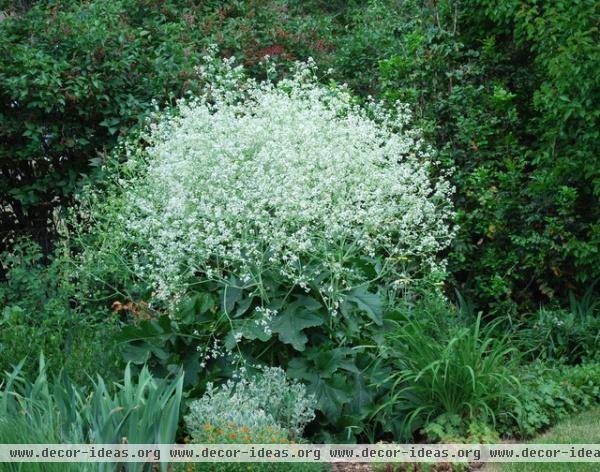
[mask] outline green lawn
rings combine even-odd
[[[572,417],[558,424],[549,430],[544,434],[529,442],[535,443],[550,444],[555,443],[600,443],[600,409],[594,409]],[[482,470],[489,472],[569,472],[573,471],[582,472],[596,472],[600,470],[600,463],[507,463],[503,464],[491,464]]]

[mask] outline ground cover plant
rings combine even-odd
[[[1,441],[116,441],[123,435],[135,441],[492,442],[530,439],[599,403],[600,284],[598,215],[599,71],[598,1],[382,0],[338,2],[279,0],[216,1],[172,0],[0,0],[0,369]],[[248,465],[222,464],[222,470],[251,470]],[[253,404],[253,416],[242,412],[241,404]]]
[[[293,442],[304,442],[302,435],[305,425],[314,419],[315,397],[307,394],[305,386],[297,382],[290,382],[282,369],[261,367],[253,376],[244,367],[233,375],[233,379],[217,388],[210,384],[204,396],[190,404],[189,414],[185,418],[187,429],[195,443],[204,444],[220,443],[225,444],[282,444]],[[316,471],[324,469],[321,464],[232,464],[195,464],[193,470],[227,471],[244,470],[271,470]]]

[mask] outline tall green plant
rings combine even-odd
[[[446,333],[434,333],[417,319],[398,323],[396,330],[388,336],[391,352],[388,359],[393,363],[394,371],[381,384],[391,384],[390,399],[380,407],[380,412],[385,412],[392,417],[399,416],[401,420],[395,425],[398,436],[406,438],[431,421],[442,415],[456,415],[466,421],[487,421],[493,424],[499,414],[503,414],[510,403],[517,401],[512,394],[518,380],[510,373],[515,364],[515,353],[504,338],[498,339],[494,334],[494,325],[481,326],[481,314],[471,327],[454,329]]]
[[[581,298],[576,297],[573,292],[569,293],[570,310],[548,307],[541,307],[536,313],[523,316],[519,324],[519,328],[516,333],[516,341],[521,349],[533,359],[559,359],[575,365],[583,361],[592,361],[598,359],[600,343],[600,315],[599,311],[600,301],[594,291],[596,283],[590,285]]]
[[[111,379],[118,360],[118,355],[112,347],[111,332],[114,328],[115,317],[107,316],[106,310],[90,304],[83,306],[81,301],[90,298],[85,289],[73,279],[78,270],[66,249],[58,250],[45,261],[40,246],[27,239],[23,238],[15,242],[11,250],[0,255],[0,263],[5,273],[5,279],[0,281],[0,371],[8,370],[15,361],[27,357],[36,359],[42,351],[53,362],[48,366],[54,375],[62,368],[75,382],[85,382],[87,373],[94,372]],[[29,362],[22,365],[24,375],[32,376],[36,374],[36,363]],[[23,342],[24,338],[35,342]]]
[[[438,150],[440,160],[453,167],[460,230],[448,263],[457,285],[481,306],[493,307],[497,312],[536,307],[553,299],[567,305],[569,289],[579,290],[599,276],[599,201],[600,193],[598,112],[600,59],[598,20],[599,2],[592,0],[544,2],[536,0],[498,0],[436,1],[411,0],[403,2],[370,2],[350,25],[347,41],[364,37],[371,57],[380,57],[378,90],[392,101],[398,99],[413,104],[417,118]],[[378,14],[383,4],[395,12],[387,19]],[[364,68],[357,68],[356,76],[365,73]],[[368,25],[384,23],[375,30]],[[349,64],[361,57],[352,55]]]
[[[149,444],[169,444],[174,441],[179,417],[183,384],[183,376],[181,371],[174,382],[156,379],[151,375],[147,368],[143,368],[135,381],[129,364],[125,370],[123,382],[117,385],[114,394],[101,377],[93,385],[94,394],[84,410],[90,425],[89,439],[97,443],[120,443],[125,437],[128,443]]]
[[[0,393],[0,418],[21,418],[26,426],[23,439],[40,443],[79,443],[116,444],[124,442],[142,444],[170,444],[174,442],[180,415],[180,410],[183,393],[183,373],[179,372],[173,380],[155,379],[145,367],[135,379],[128,364],[125,370],[123,382],[111,388],[99,376],[90,389],[82,388],[72,383],[68,377],[62,373],[52,382],[47,375],[47,367],[43,356],[40,356],[38,377],[32,383],[21,375],[25,360],[21,361],[11,373],[7,374]],[[135,463],[120,464],[128,472],[147,470],[148,465]],[[119,464],[103,463],[98,465],[99,471],[114,471]],[[167,471],[167,463],[161,463],[161,471]],[[0,426],[0,434],[5,430]]]

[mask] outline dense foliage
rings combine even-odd
[[[0,441],[99,441],[105,432],[111,441],[279,442],[412,441],[481,442],[530,437],[568,415],[600,402],[600,161],[600,3],[595,0],[372,0],[368,1],[274,0],[0,0],[0,244],[2,248],[0,292],[0,370],[6,371],[0,393]],[[48,361],[39,371],[34,361],[42,351]],[[241,470],[235,464],[223,464],[222,470]],[[170,425],[160,438],[159,423]]]
[[[396,47],[408,53],[396,53],[380,62],[382,93],[413,102],[422,119],[429,123],[442,160],[456,167],[457,203],[461,232],[451,259],[456,281],[478,300],[511,308],[508,303],[547,302],[557,296],[565,297],[569,289],[585,286],[598,277],[598,208],[599,186],[598,113],[600,56],[597,25],[598,3],[593,1],[556,2],[549,6],[538,2],[440,2]]]
[[[307,394],[305,386],[297,382],[289,382],[284,371],[279,368],[264,368],[251,377],[244,368],[234,374],[233,378],[217,389],[210,383],[204,396],[190,404],[190,412],[185,418],[190,433],[197,443],[212,443],[222,439],[240,440],[247,443],[284,442],[301,439],[305,425],[314,419],[315,397]]]
[[[470,327],[458,326],[445,330],[433,319],[433,327],[424,319],[410,320],[400,326],[398,330],[392,333],[389,347],[393,353],[389,356],[400,365],[384,382],[392,382],[390,399],[381,407],[388,410],[389,419],[398,418],[393,425],[399,429],[394,432],[401,437],[411,437],[414,432],[442,418],[455,417],[468,424],[477,421],[487,424],[495,424],[497,416],[506,415],[512,408],[515,400],[511,393],[518,382],[512,373],[516,364],[506,340],[493,337],[493,325],[482,329],[480,315]]]
[[[45,265],[43,261],[43,254],[37,245],[28,241],[22,241],[14,247],[12,252],[1,259],[8,278],[0,287],[0,369],[6,370],[24,357],[36,359],[40,352],[44,352],[53,369],[61,368],[76,381],[83,381],[91,371],[111,378],[119,357],[113,348],[112,337],[117,326],[101,307],[87,310],[81,308],[86,296],[79,289],[73,276],[72,262],[68,256],[57,251]],[[38,370],[33,363],[26,363],[22,369],[30,376]]]

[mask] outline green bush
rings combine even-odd
[[[592,283],[579,300],[571,291],[569,295],[569,309],[562,309],[540,308],[535,315],[525,315],[520,318],[518,328],[515,334],[515,342],[523,352],[527,354],[531,359],[556,359],[572,364],[597,361],[600,345],[600,299],[595,294],[596,283]]]
[[[550,359],[561,360],[571,364],[576,364],[583,361],[597,361],[600,345],[599,331],[600,327],[600,318],[592,317],[583,319],[571,312],[563,309],[552,310],[541,308],[535,316],[527,316],[516,333],[515,341],[532,359]]]
[[[92,312],[84,310],[80,303],[85,296],[78,287],[72,260],[64,251],[58,252],[45,265],[40,247],[28,240],[20,240],[11,251],[3,254],[1,261],[6,273],[6,279],[0,283],[0,371],[9,370],[16,360],[27,356],[31,359],[37,358],[42,351],[50,361],[53,369],[63,368],[75,381],[85,382],[87,374],[99,373],[111,379],[114,368],[120,363],[119,355],[114,349],[112,338],[115,325],[111,316],[106,311]],[[35,372],[34,363],[26,363],[23,368],[30,376]]]
[[[391,364],[392,373],[382,384],[391,384],[389,399],[379,409],[392,423],[397,437],[408,438],[424,427],[426,434],[433,435],[432,423],[443,424],[458,418],[462,426],[478,423],[494,425],[499,418],[511,411],[516,400],[515,395],[518,381],[512,373],[517,365],[515,349],[507,342],[507,337],[496,338],[493,325],[481,327],[481,315],[468,327],[451,329],[446,331],[433,330],[419,319],[412,319],[402,322],[387,336],[390,346],[386,361]]]
[[[357,38],[366,35],[373,40],[367,44],[374,57],[382,57],[377,87],[387,98],[412,103],[416,116],[439,152],[439,159],[455,169],[453,179],[460,231],[449,260],[455,283],[482,306],[492,306],[498,313],[526,309],[556,299],[566,306],[569,289],[582,293],[584,287],[599,276],[600,244],[598,201],[599,191],[598,112],[600,57],[597,25],[598,3],[592,0],[575,0],[544,6],[539,2],[472,0],[460,3],[446,0],[437,2],[383,2],[398,14],[387,18],[377,13],[382,7],[378,1],[365,8],[366,18],[355,25]],[[372,31],[389,31],[382,39],[360,24],[383,21],[384,26]],[[354,35],[344,39],[352,43]]]
[[[565,305],[569,289],[581,294],[584,286],[600,276],[599,247],[598,109],[600,56],[597,25],[598,5],[594,0],[571,0],[543,7],[538,0],[496,2],[491,0],[450,1],[390,0],[363,2],[206,1],[199,5],[190,0],[53,1],[2,2],[7,17],[0,22],[0,77],[1,115],[0,134],[5,144],[0,152],[1,179],[0,224],[5,245],[17,234],[30,233],[48,253],[64,208],[85,175],[103,176],[93,170],[106,161],[118,138],[141,124],[156,102],[161,107],[200,87],[194,71],[206,46],[215,42],[224,56],[239,56],[254,77],[264,78],[267,72],[259,60],[268,54],[284,65],[277,76],[283,77],[291,60],[313,56],[324,69],[332,65],[336,69],[322,79],[348,83],[359,95],[377,95],[409,103],[443,163],[453,169],[460,232],[449,258],[455,284],[480,304],[492,306],[499,313],[519,308],[531,310],[553,299]]]
[[[273,430],[273,435],[277,432],[277,442],[291,441],[301,439],[305,425],[314,419],[316,402],[314,395],[307,394],[305,386],[295,381],[289,381],[281,368],[262,367],[252,376],[243,368],[234,374],[233,378],[216,388],[210,385],[203,397],[190,403],[190,413],[185,417],[187,428],[196,442],[202,444],[204,439],[210,437],[212,443],[221,440],[239,440],[243,442],[262,443],[252,439],[260,437],[270,443],[270,438],[265,429]],[[217,429],[234,431],[233,438],[223,432],[218,437],[213,434]]]
[[[187,430],[192,435],[192,442],[200,444],[284,444],[292,442],[303,442],[301,434],[306,423],[314,419],[315,397],[306,393],[306,388],[297,382],[290,382],[282,369],[261,367],[253,376],[244,368],[235,374],[234,379],[216,388],[210,386],[204,396],[190,404],[190,412],[185,418]],[[271,471],[291,470],[296,471],[323,470],[320,464],[293,463],[274,464],[270,463],[227,463],[203,464],[195,463],[192,470],[223,472],[266,470]]]

